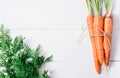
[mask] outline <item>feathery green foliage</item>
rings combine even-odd
[[[5,29],[4,30],[3,24],[0,28],[0,69],[1,67],[0,74],[0,78],[49,78],[48,73],[49,72],[45,70],[44,72],[40,72],[39,70],[43,64],[45,64],[47,62],[51,61],[52,57],[52,56],[46,58],[42,55],[39,54],[40,46],[39,46],[35,49],[31,49],[29,46],[24,43],[24,41],[25,38],[21,37],[23,36],[16,36],[13,40],[11,37],[9,33],[9,30]]]

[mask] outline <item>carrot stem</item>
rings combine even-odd
[[[109,18],[113,7],[113,5],[115,1],[116,0],[104,0],[105,7],[107,14],[107,15]]]
[[[94,14],[93,11],[93,9],[91,4],[92,4],[91,0],[86,0],[86,2],[89,14]]]
[[[96,15],[101,15],[101,11],[102,5],[103,0],[92,0],[92,4],[93,3],[95,8],[94,8],[96,12]]]

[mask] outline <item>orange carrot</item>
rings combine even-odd
[[[111,37],[113,24],[112,15],[110,17],[106,16],[105,15],[104,22],[104,32],[109,35],[111,36],[104,36],[104,42],[105,56],[105,63],[108,68],[110,56],[111,44]]]
[[[111,37],[113,25],[113,17],[111,11],[112,11],[113,5],[115,0],[104,0],[105,7],[106,9],[106,13],[104,17],[104,30],[105,34],[109,35],[108,36],[104,36],[104,43],[105,55],[105,59],[106,69],[109,65],[110,54],[111,48]]]
[[[96,46],[98,57],[99,62],[102,64],[103,64],[104,60],[104,54],[103,41],[103,18],[101,14],[102,10],[101,12],[102,4],[103,0],[92,0],[92,1],[94,5],[95,13],[96,13],[95,16],[94,20],[95,32],[95,38]]]
[[[98,57],[96,49],[95,37],[91,35],[94,35],[95,34],[94,29],[95,29],[94,24],[94,14],[92,10],[91,1],[92,0],[86,0],[88,10],[89,14],[87,17],[87,21],[88,29],[90,37],[93,50],[93,54],[95,67],[97,73],[100,74],[101,70],[101,65],[99,61],[98,62]]]
[[[103,20],[102,16],[98,15],[96,15],[94,19],[95,32],[96,36],[95,37],[96,46],[98,57],[99,62],[102,64],[103,64],[104,58],[104,54],[103,41],[103,36],[99,36],[102,35],[103,35]]]
[[[98,60],[98,57],[96,49],[95,38],[94,36],[90,36],[91,42],[93,50],[94,62],[96,70],[97,73],[100,74],[101,68],[101,66]],[[94,15],[90,14],[92,15],[88,15],[87,18],[87,22],[89,33],[91,35],[95,34],[94,33],[94,24],[93,26],[94,22]]]

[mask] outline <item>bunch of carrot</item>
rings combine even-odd
[[[87,23],[89,32],[92,45],[93,50],[94,62],[96,70],[96,71],[99,75],[101,71],[101,65],[105,65],[107,69],[109,65],[110,54],[111,46],[111,38],[113,23],[113,17],[112,13],[111,13],[114,1],[115,0],[86,0],[86,2],[89,14],[87,17]],[[102,16],[102,6],[103,2],[105,4],[106,12],[104,16]]]

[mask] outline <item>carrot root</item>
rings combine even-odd
[[[104,42],[105,56],[105,60],[106,64],[105,62],[106,66],[106,68],[109,64],[110,55],[111,47],[111,36],[104,36]],[[104,22],[104,32],[107,34],[112,34],[112,29],[113,25],[112,16],[108,17],[105,17]]]
[[[96,47],[98,56],[98,59],[101,64],[103,64],[104,60],[104,54],[103,41],[103,36],[95,36]],[[95,34],[99,35],[103,35],[103,17],[99,15],[96,15],[94,19],[95,33]]]
[[[100,74],[101,70],[101,65],[98,59],[97,51],[96,47],[95,38],[94,36],[90,36],[92,46],[93,50],[94,61],[95,67],[97,73]],[[87,18],[87,21],[89,33],[91,35],[95,34],[94,29],[95,29],[94,24],[94,16],[93,15],[89,15]]]

